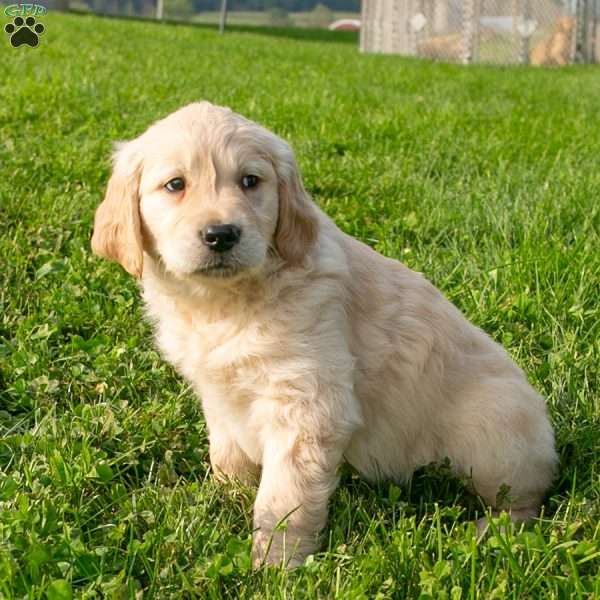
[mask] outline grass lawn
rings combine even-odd
[[[548,70],[445,66],[392,57],[359,55],[354,44],[286,38],[239,32],[221,36],[204,28],[50,14],[40,48],[13,48],[3,39],[0,115],[0,486],[0,598],[252,598],[561,598],[600,598],[600,396],[598,391],[600,266],[599,219],[600,175],[600,69],[588,67]],[[563,469],[544,506],[542,519],[522,530],[498,528],[484,541],[475,540],[473,522],[483,507],[440,468],[426,467],[407,484],[368,485],[347,468],[332,502],[321,554],[292,574],[269,568],[254,574],[249,567],[252,488],[218,486],[210,477],[205,426],[194,395],[153,349],[150,327],[143,322],[136,283],[119,268],[90,255],[91,218],[106,185],[112,141],[139,135],[151,121],[199,97],[230,106],[287,138],[296,150],[308,190],[344,230],[426,275],[475,322],[505,346],[547,398],[555,428]]]
[[[227,18],[227,23],[234,25],[247,25],[268,26],[272,25],[276,21],[270,11],[229,11]],[[294,12],[287,15],[290,25],[298,27],[310,27],[321,26],[326,29],[323,23],[319,23],[315,18],[314,14],[309,11],[305,12]],[[215,24],[219,23],[220,16],[220,12],[216,11],[205,11],[195,14],[191,17],[192,21],[199,23],[206,23]],[[360,13],[332,11],[332,19],[360,19]]]

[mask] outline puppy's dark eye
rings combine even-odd
[[[185,189],[185,182],[183,178],[174,178],[167,182],[164,187],[170,192],[179,192]]]
[[[244,175],[241,180],[241,184],[244,189],[249,189],[257,186],[259,182],[260,181],[258,177],[254,175]]]

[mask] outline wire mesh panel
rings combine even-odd
[[[447,61],[467,63],[478,62],[507,64],[564,65],[576,62],[594,62],[600,58],[600,0],[363,0],[362,14],[361,49],[368,52],[394,52]]]
[[[576,3],[568,2],[557,3],[546,0],[539,6],[529,7],[529,17],[533,31],[529,41],[528,55],[531,63],[538,65],[566,65],[575,61],[575,52],[577,39],[576,30],[578,19]]]
[[[466,39],[463,31],[465,22],[463,13],[471,8],[468,3],[463,6],[460,2],[443,1],[437,2],[430,0],[425,0],[421,3],[423,19],[419,19],[417,15],[411,19],[411,27],[417,30],[418,42],[416,46],[416,54],[424,57],[452,61],[461,61],[472,49],[465,42],[469,40],[468,31]],[[465,21],[467,25],[473,21],[469,19]]]

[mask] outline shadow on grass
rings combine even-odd
[[[249,33],[268,36],[279,37],[304,41],[354,44],[358,47],[358,32],[344,31],[331,31],[324,29],[319,29],[296,27],[279,27],[235,25],[227,26],[227,31]],[[213,28],[218,29],[215,25]]]
[[[455,523],[475,522],[490,510],[486,502],[475,493],[469,481],[455,476],[452,472],[450,463],[446,461],[438,464],[433,463],[417,470],[407,482],[400,484],[394,484],[389,481],[370,483],[363,478],[348,464],[344,464],[341,471],[340,487],[346,497],[345,503],[334,497],[331,514],[333,523],[337,519],[352,519],[358,529],[367,530],[372,522],[372,515],[377,514],[384,522],[389,523],[398,518],[415,518],[417,524],[430,521],[438,510],[442,521],[450,526]],[[556,512],[556,503],[568,488],[562,481],[557,481],[550,489],[542,504],[545,518],[551,517]],[[351,516],[346,514],[348,499],[356,510]],[[360,517],[361,513],[369,518],[365,521]]]
[[[400,484],[386,480],[376,483],[371,483],[362,478],[348,463],[342,466],[340,486],[347,496],[352,499],[352,504],[356,507],[362,506],[368,514],[380,513],[384,515],[384,521],[391,522],[393,513],[403,518],[415,516],[417,523],[432,516],[437,504],[442,509],[453,509],[444,512],[451,513],[452,519],[461,522],[474,521],[485,513],[485,506],[482,500],[470,492],[466,483],[452,475],[449,464],[432,464],[417,470],[407,482]],[[338,504],[338,508],[343,510],[343,506]]]
[[[230,33],[246,33],[311,42],[341,43],[358,45],[358,32],[344,31],[331,31],[323,29],[296,27],[278,27],[251,25],[239,25],[227,25],[225,34]],[[173,19],[164,19],[160,21],[146,17],[104,13],[95,13],[72,9],[68,13],[80,16],[93,16],[111,19],[134,21],[157,25],[184,26],[216,31],[218,30],[218,24],[198,23]]]

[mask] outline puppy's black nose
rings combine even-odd
[[[238,226],[230,224],[218,225],[207,225],[201,232],[201,238],[203,243],[212,250],[216,252],[224,252],[230,249],[238,243],[242,232]]]

